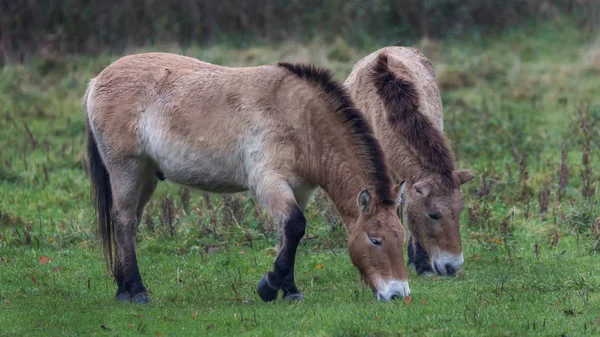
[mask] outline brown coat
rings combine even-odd
[[[333,81],[329,72],[318,68],[283,63],[258,67],[233,68],[214,65],[187,57],[161,53],[149,53],[123,57],[109,66],[91,81],[85,99],[89,128],[89,152],[91,157],[97,152],[103,163],[96,162],[97,176],[110,181],[111,204],[99,204],[98,208],[110,209],[111,217],[100,218],[107,255],[112,262],[111,237],[115,240],[115,276],[119,285],[118,297],[145,292],[138,273],[132,234],[145,204],[155,189],[157,177],[169,179],[177,183],[219,193],[250,190],[280,223],[280,251],[273,270],[260,282],[259,293],[264,300],[273,300],[280,288],[287,298],[301,296],[293,281],[293,270],[296,247],[305,230],[305,220],[302,212],[315,188],[323,187],[334,202],[348,228],[349,250],[353,262],[381,300],[409,294],[402,254],[402,227],[393,209],[395,197],[383,153],[368,124],[352,103],[342,86]],[[101,186],[102,179],[95,179],[95,187]],[[100,197],[108,193],[96,193]]]
[[[409,262],[415,265],[419,273],[434,270],[442,274],[453,274],[459,269],[463,262],[460,234],[460,214],[465,205],[459,186],[474,177],[468,170],[455,170],[453,157],[443,134],[442,104],[434,70],[430,61],[416,49],[401,47],[386,47],[365,57],[355,65],[345,84],[358,108],[363,111],[373,126],[376,136],[382,145],[388,163],[395,178],[403,183],[404,192],[401,201],[403,222],[410,229],[412,236],[409,248]]]

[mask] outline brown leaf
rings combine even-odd
[[[60,271],[63,269],[60,267],[55,267],[51,269],[53,270],[51,271],[56,272]]]
[[[314,267],[314,270],[319,270],[324,268],[324,264],[320,264],[322,263],[318,264]]]
[[[164,335],[164,334],[158,331],[156,331],[155,334],[157,337],[163,337]]]
[[[412,305],[411,304],[411,299],[410,295],[405,297],[405,302],[407,305],[408,306]]]
[[[134,323],[129,323],[129,327],[132,328],[134,328],[135,324],[134,326]]]
[[[50,260],[49,258],[44,255],[43,254],[40,258],[40,263],[43,264],[47,264]]]
[[[38,281],[35,277],[31,279],[34,284],[38,284]]]
[[[376,320],[379,321],[382,319],[380,317],[376,317]]]

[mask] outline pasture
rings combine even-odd
[[[307,210],[307,232],[298,249],[296,283],[306,297],[304,303],[262,302],[255,291],[258,282],[272,266],[277,242],[276,226],[247,194],[213,195],[161,182],[137,232],[137,250],[140,270],[154,302],[146,306],[114,301],[116,288],[106,270],[94,223],[94,215],[85,168],[85,124],[80,104],[87,81],[119,56],[110,55],[33,58],[22,65],[5,65],[0,74],[0,336],[67,335],[149,336],[222,335],[282,336],[291,335],[334,336],[558,335],[581,336],[600,334],[600,201],[598,197],[600,170],[600,41],[566,21],[559,25],[505,31],[499,35],[434,41],[424,39],[413,44],[433,61],[444,102],[445,132],[457,159],[457,168],[471,168],[477,177],[462,187],[467,204],[462,216],[462,234],[465,264],[456,277],[419,277],[409,270],[411,301],[377,302],[368,288],[362,286],[346,252],[345,231],[330,201],[321,191],[314,196]],[[145,48],[189,55],[211,63],[234,66],[259,65],[280,61],[309,62],[332,69],[342,83],[356,61],[382,45],[357,50],[340,39],[331,45],[317,40],[310,43],[236,49],[225,45],[208,48]]]

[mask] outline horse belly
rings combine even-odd
[[[200,149],[190,145],[172,142],[161,142],[161,144],[148,149],[148,154],[156,164],[166,179],[180,184],[207,191],[221,193],[233,193],[247,190],[247,177],[241,157],[234,149]]]

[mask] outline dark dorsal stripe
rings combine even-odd
[[[324,93],[331,97],[336,107],[336,111],[344,124],[350,132],[354,142],[363,150],[363,157],[367,159],[368,164],[372,166],[366,168],[369,174],[369,177],[375,188],[375,192],[383,204],[394,204],[394,199],[391,189],[392,182],[387,168],[382,149],[375,137],[371,128],[360,111],[354,105],[345,89],[338,83],[334,80],[331,72],[325,69],[316,67],[313,65],[282,63],[278,63],[278,66],[282,67],[301,78],[316,84]]]
[[[432,123],[427,117],[419,111],[419,94],[412,83],[396,76],[388,67],[388,54],[380,53],[373,68],[373,76],[374,84],[387,110],[389,123],[398,130],[401,135],[417,154],[422,164],[431,171],[440,175],[444,183],[450,187],[456,187],[458,184],[453,174],[454,168],[453,158],[443,134]]]

